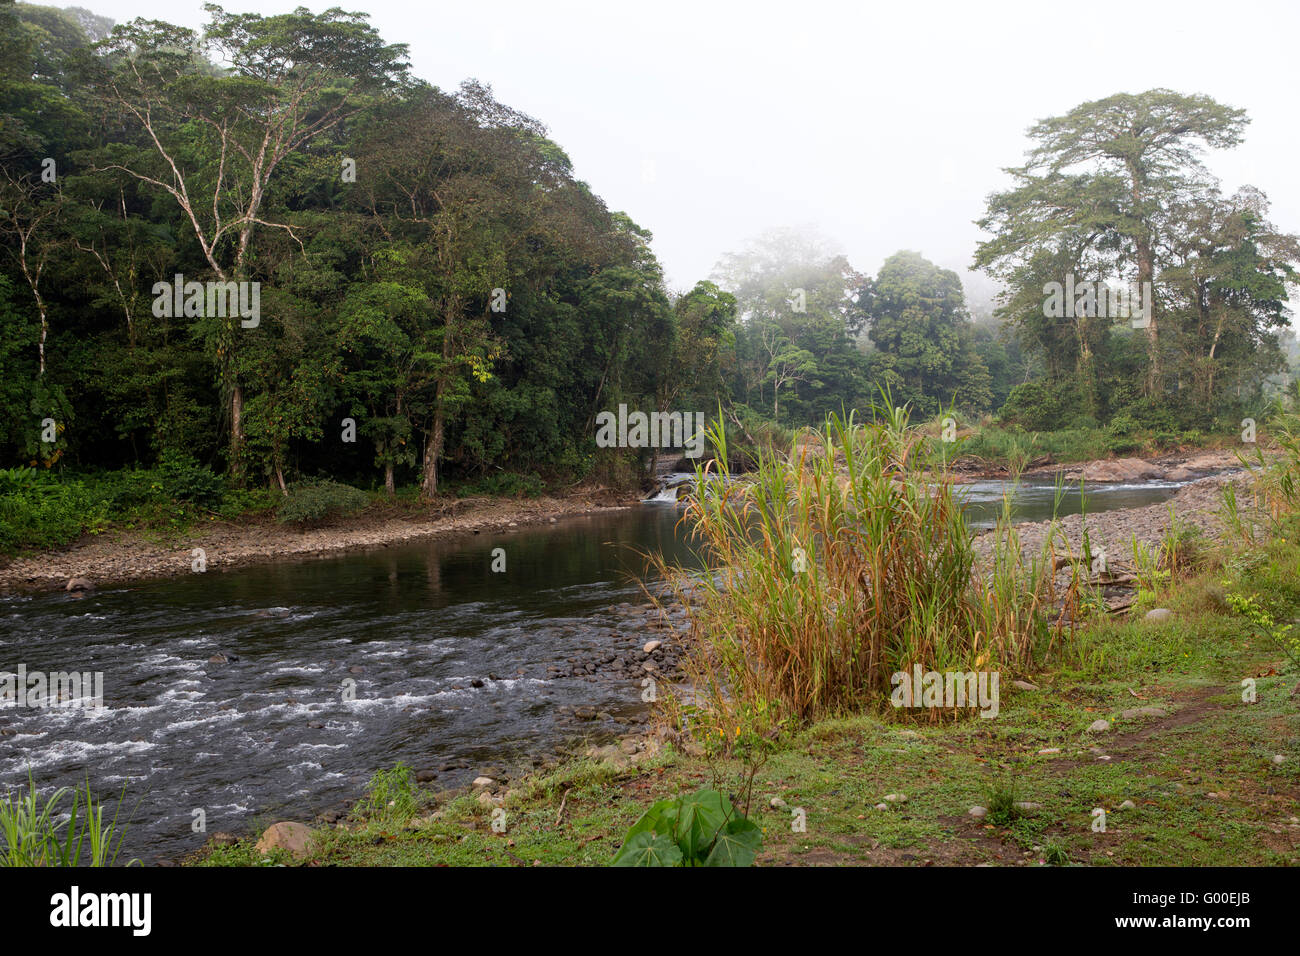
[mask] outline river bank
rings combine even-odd
[[[630,507],[638,498],[589,487],[565,495],[525,499],[454,499],[429,506],[375,505],[356,515],[335,520],[326,526],[304,529],[280,523],[269,515],[254,515],[238,521],[211,520],[208,524],[181,535],[162,537],[139,531],[116,531],[80,541],[69,548],[17,557],[0,566],[0,592],[61,590],[79,578],[92,588],[193,573],[194,549],[202,548],[207,573],[284,560],[298,560],[414,542],[424,538],[482,534],[550,523],[571,517],[612,512]]]
[[[531,499],[465,498],[425,505],[411,503],[375,504],[358,514],[307,530],[280,523],[267,513],[231,521],[212,518],[202,526],[174,536],[142,530],[111,530],[97,537],[88,536],[69,547],[0,560],[0,592],[61,590],[76,580],[76,587],[112,585],[192,573],[196,547],[202,549],[207,573],[263,563],[326,556],[417,541],[424,538],[496,532],[632,507],[642,495],[619,493],[601,488],[577,488],[567,493]],[[1150,481],[1189,481],[1239,464],[1233,451],[1195,451],[1149,459],[1121,458],[1065,465],[1041,464],[1025,471],[1027,478],[1059,477],[1065,482],[1096,484]],[[955,471],[958,481],[1005,478],[1007,469],[985,463],[958,462]]]
[[[735,756],[713,754],[662,729],[583,749],[524,774],[482,774],[470,787],[448,790],[395,787],[389,771],[384,805],[371,800],[309,825],[281,823],[241,838],[222,833],[186,862],[191,865],[536,866],[609,865],[629,828],[654,801],[705,787],[726,791],[764,831],[759,865],[1004,866],[1295,865],[1300,862],[1300,738],[1296,738],[1295,664],[1222,600],[1222,591],[1295,606],[1282,571],[1300,558],[1296,544],[1274,543],[1250,570],[1215,567],[1163,590],[1158,599],[1170,612],[1165,618],[1097,619],[1086,625],[1080,645],[1089,652],[1032,675],[1004,674],[998,717],[937,724],[909,720],[895,713],[826,719],[778,740],[753,775],[752,801],[745,798],[751,766]],[[1243,702],[1242,679],[1253,679],[1254,702]]]

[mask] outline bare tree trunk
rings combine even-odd
[[[243,430],[242,423],[243,397],[241,385],[235,384],[231,391],[231,402],[230,406],[231,426],[229,453],[230,458],[229,465],[231,475],[238,478],[242,475],[242,464],[240,460],[242,449]]]
[[[438,388],[438,394],[431,433],[425,449],[421,495],[427,501],[436,496],[438,489],[438,461],[443,450],[445,424],[441,397],[443,392],[443,386],[440,381]]]

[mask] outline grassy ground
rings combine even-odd
[[[895,713],[825,720],[781,741],[756,774],[751,815],[766,831],[759,865],[1037,865],[1041,863],[1109,865],[1286,865],[1300,862],[1300,703],[1290,692],[1300,673],[1267,624],[1300,618],[1300,546],[1276,544],[1177,584],[1158,601],[1175,612],[1169,621],[1099,622],[1085,631],[1079,663],[1032,676],[1038,690],[1018,690],[1003,673],[999,716],[939,726],[899,722]],[[307,865],[605,865],[614,857],[628,828],[654,800],[715,784],[742,797],[744,767],[739,761],[687,754],[670,745],[628,767],[582,759],[515,784],[504,805],[504,832],[493,832],[490,809],[468,795],[440,795],[412,790],[391,773],[379,775],[375,798],[344,827],[321,828]],[[282,850],[263,855],[248,841],[204,850],[192,863],[200,865],[261,865],[294,862]],[[1160,706],[1167,716],[1122,718],[1123,710]],[[1251,599],[1269,620],[1241,615],[1241,601]],[[1257,702],[1243,702],[1243,678],[1255,678]],[[1106,832],[1094,832],[1092,811],[1106,809]],[[795,807],[806,813],[806,832],[792,830]],[[1099,717],[1113,722],[1109,732],[1087,731]],[[991,809],[983,820],[968,814],[976,804]],[[876,810],[886,794],[908,797]]]

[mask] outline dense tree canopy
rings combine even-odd
[[[486,481],[508,474],[569,481],[653,457],[653,449],[621,458],[595,448],[595,416],[622,403],[648,410],[716,411],[797,426],[870,404],[883,386],[927,416],[951,406],[1051,427],[1130,412],[1209,424],[1251,403],[1287,360],[1280,343],[1300,244],[1269,223],[1267,198],[1253,187],[1222,197],[1196,150],[1236,144],[1247,120],[1241,111],[1162,90],[1093,102],[1030,129],[1035,145],[1010,191],[991,197],[976,262],[1004,284],[998,325],[990,314],[972,323],[959,277],[913,251],[894,254],[872,278],[824,243],[787,229],[767,234],[719,263],[714,276],[676,294],[667,289],[647,231],[595,195],[539,121],[504,105],[479,81],[442,91],[410,75],[404,46],[385,42],[360,13],[235,14],[211,4],[203,32],[143,19],[116,26],[92,11],[0,2],[0,465],[120,469],[190,458],[241,483],[285,489],[294,479],[321,474],[390,490],[411,483],[432,497],[448,479]],[[1044,285],[1067,276],[1154,283],[1153,319],[1143,330],[1085,311],[1063,319],[1044,314]]]

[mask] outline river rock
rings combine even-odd
[[[1111,460],[1099,460],[1088,463],[1082,470],[1082,477],[1085,482],[1132,482],[1146,479],[1163,477],[1163,469],[1140,458],[1123,458]]]
[[[1145,619],[1154,622],[1163,622],[1173,618],[1173,612],[1166,608],[1154,608],[1146,613]]]
[[[92,581],[84,577],[75,577],[68,580],[64,590],[69,592],[82,591],[90,591],[96,589]]]
[[[486,776],[478,776],[472,781],[472,786],[476,788],[491,788],[497,783],[493,778]]]
[[[267,853],[274,849],[285,849],[294,859],[303,859],[314,850],[314,837],[311,829],[304,824],[284,821],[273,824],[263,833],[256,845],[256,850],[261,853]]]
[[[651,640],[644,645],[643,649],[644,653],[648,654],[652,653],[662,645],[662,641],[658,640]]]

